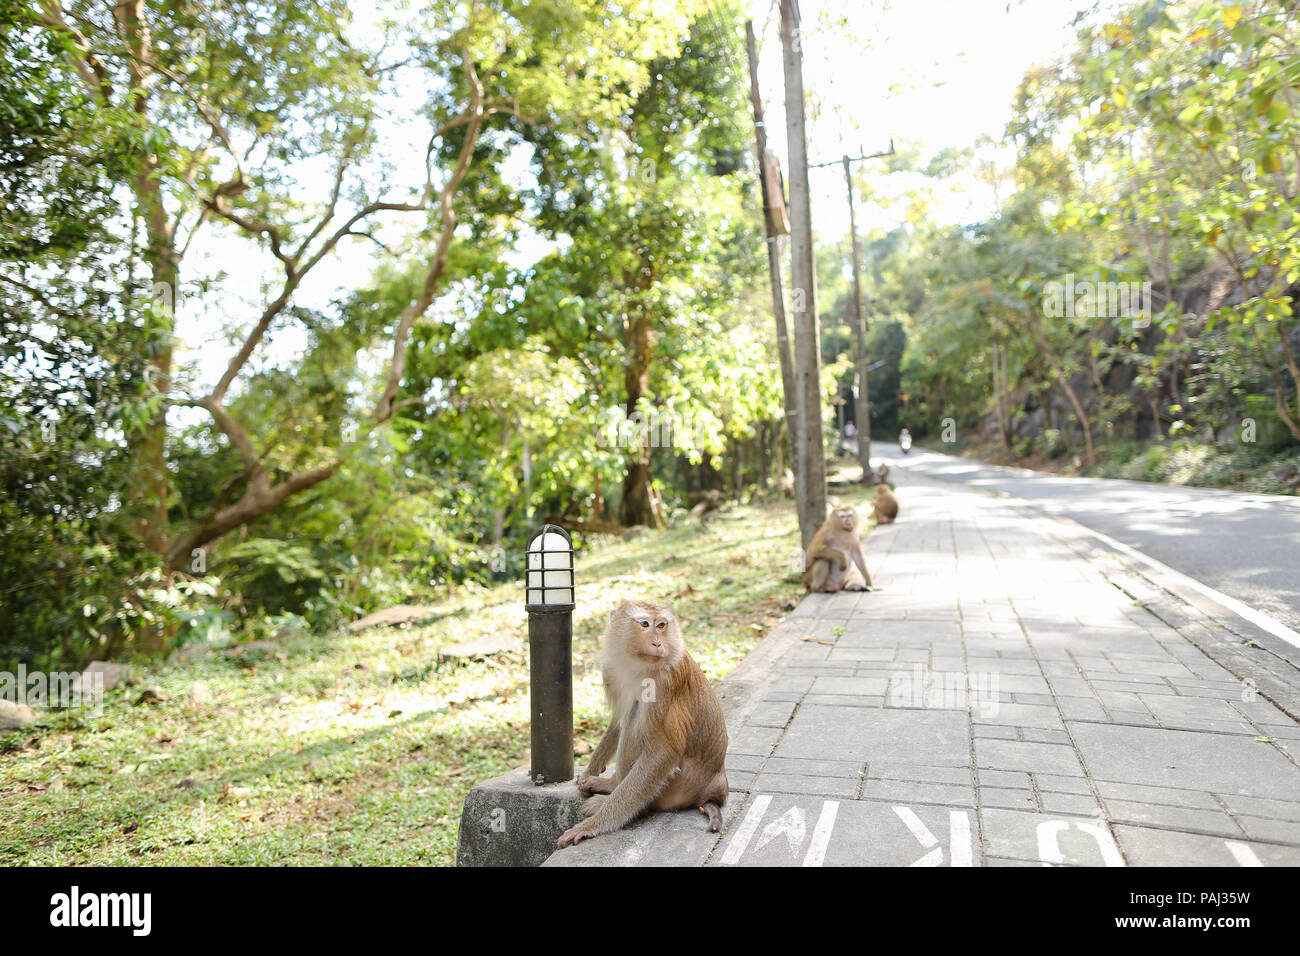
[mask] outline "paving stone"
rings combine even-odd
[[[1044,813],[1077,816],[1101,816],[1101,808],[1092,794],[1072,793],[1040,792],[1039,799]]]
[[[1221,810],[1221,805],[1210,792],[1191,789],[1182,789],[1100,780],[1096,780],[1095,784],[1103,799],[1186,807],[1194,809],[1213,810]]]
[[[1099,686],[1097,690],[1097,696],[1103,706],[1109,711],[1140,711],[1145,712],[1145,707],[1140,696],[1136,693],[1103,689]]]
[[[1028,727],[1020,727],[1020,733],[1021,739],[1028,741],[1053,744],[1070,745],[1071,741],[1068,734],[1063,730],[1054,730]]]
[[[1197,697],[1173,697],[1143,694],[1139,696],[1144,704],[1166,728],[1185,729],[1189,723],[1203,723],[1213,721],[1239,728],[1241,733],[1254,733],[1254,728],[1237,713],[1227,701]]]
[[[787,724],[799,703],[796,702],[765,702],[758,705],[745,718],[746,725],[777,728],[782,728]]]
[[[1050,695],[1051,691],[1047,680],[1040,675],[1018,674],[999,675],[998,687],[1001,692],[1018,694],[1022,693],[1031,694]]]
[[[1246,796],[1234,793],[1220,793],[1216,795],[1233,814],[1272,818],[1292,822],[1300,822],[1300,793],[1290,800],[1278,800]]]
[[[1108,708],[1109,715],[1113,724],[1141,728],[1155,728],[1159,726],[1158,722],[1146,709],[1134,710]]]
[[[1090,684],[1076,674],[1072,676],[1049,676],[1047,679],[1051,687],[1052,692],[1058,697],[1076,697],[1094,699],[1095,696]]]
[[[868,764],[867,779],[888,779],[934,783],[948,783],[966,786],[971,784],[971,770],[967,767],[951,767],[905,764],[880,760]]]
[[[1242,831],[1228,814],[1220,810],[1197,809],[1163,804],[1149,804],[1110,799],[1105,799],[1105,807],[1108,818],[1115,823],[1131,824],[1205,833],[1235,839],[1243,837]]]
[[[740,772],[755,772],[761,767],[767,758],[758,755],[734,753],[728,752],[725,759],[726,768],[729,772],[733,771]]]
[[[814,680],[810,694],[842,695],[879,698],[889,689],[889,683],[886,679],[874,677],[820,676]]]
[[[845,645],[841,643],[830,650],[829,660],[837,662],[855,661],[894,661],[897,652],[893,647],[887,648]]]
[[[1124,658],[1113,658],[1116,665],[1124,675],[1154,675],[1185,678],[1191,676],[1192,672],[1188,667],[1178,661],[1170,660],[1150,660]]]
[[[1082,776],[1082,769],[1072,747],[1020,741],[977,739],[975,743],[976,767],[982,769],[1018,770]]]
[[[1013,693],[1011,702],[1017,704],[1025,704],[1050,707],[1055,713],[1056,707],[1056,698],[1049,693],[1037,694],[1039,693]]]
[[[1049,792],[1092,795],[1088,780],[1082,776],[1067,776],[1045,773],[1033,773],[1033,780],[1040,793]]]
[[[1300,847],[1300,822],[1244,815],[1237,817],[1237,821],[1246,832],[1251,839],[1272,842],[1285,843]]]
[[[978,738],[1004,740],[1019,740],[1019,734],[1016,728],[1007,726],[975,723],[973,727],[973,737]]]
[[[966,713],[956,711],[842,708],[804,704],[791,722],[777,751],[776,756],[861,760],[868,762],[875,760],[914,762],[917,753],[924,753],[928,763],[940,766],[969,766],[970,752]]]
[[[1229,684],[1217,681],[1207,681],[1196,683],[1175,679],[1170,682],[1178,693],[1182,696],[1193,697],[1209,697],[1219,699],[1239,698],[1242,686],[1236,682]]]
[[[931,804],[974,808],[974,788],[970,785],[963,786],[950,784],[882,779],[868,779],[861,785],[860,800],[880,800],[908,804]]]
[[[1039,727],[1047,729],[1060,729],[1064,726],[1056,707],[1051,706],[1011,703],[999,703],[996,708],[980,707],[976,719],[980,723],[1009,725],[1027,727]]]
[[[986,770],[977,770],[977,778],[980,788],[992,787],[999,788],[1032,789],[1030,775],[1025,772]]]
[[[1006,789],[990,787],[981,787],[979,791],[979,802],[982,807],[989,807],[1035,811],[1039,809],[1037,800],[1032,790],[1016,789]]]
[[[802,676],[792,675],[786,672],[771,685],[773,692],[801,694],[806,693],[811,686],[814,678],[810,676]]]
[[[1185,866],[1192,860],[1199,866],[1222,867],[1237,867],[1241,865],[1228,847],[1228,841],[1220,837],[1116,824],[1113,828],[1117,839],[1131,866],[1154,867],[1174,867]],[[1278,846],[1241,840],[1231,842],[1244,843],[1259,861],[1266,866],[1300,866],[1300,848]]]
[[[1241,700],[1239,695],[1236,699],[1228,698],[1230,705],[1239,713],[1248,719],[1261,724],[1275,723],[1290,727],[1300,734],[1300,727],[1273,704],[1261,699],[1250,701]]]
[[[864,766],[862,762],[835,760],[817,760],[774,757],[767,759],[762,768],[766,773],[806,774],[816,776],[841,777],[850,778],[856,781],[860,778]]]
[[[726,771],[729,790],[733,792],[748,792],[753,788],[753,784],[757,774],[750,771],[733,771],[729,766]]]
[[[728,750],[732,753],[766,756],[772,752],[772,748],[781,735],[781,731],[774,728],[752,726],[744,726],[733,732],[728,730],[729,742]]]
[[[1094,698],[1070,697],[1058,698],[1057,704],[1059,712],[1065,720],[1095,721],[1107,720],[1107,716],[1100,704]]]
[[[857,778],[836,777],[760,772],[752,782],[751,791],[761,793],[793,793],[830,796],[851,799],[856,797],[860,782]]]
[[[1097,779],[1283,799],[1294,798],[1300,791],[1300,770],[1276,750],[1265,745],[1246,747],[1239,736],[1168,730],[1120,727],[1072,722],[1068,725],[1090,775]]]
[[[1095,678],[1091,681],[1094,693],[1102,697],[1107,693],[1162,695],[1175,695],[1174,690],[1168,685],[1150,681],[1122,681],[1103,678]]]

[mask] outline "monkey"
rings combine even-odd
[[[729,787],[724,765],[728,737],[720,702],[703,673],[687,651],[675,613],[668,605],[624,600],[611,612],[603,640],[602,667],[606,695],[612,712],[610,725],[578,780],[578,791],[591,795],[579,808],[584,820],[561,835],[556,846],[560,849],[588,838],[618,830],[646,810],[673,811],[695,807],[708,818],[708,831],[718,833]],[[616,768],[612,777],[602,776],[612,759]]]
[[[876,469],[873,476],[876,484],[881,484],[886,482],[889,471],[888,465],[886,463],[882,462],[878,469]]]
[[[805,571],[802,578],[806,591],[833,593],[842,590],[871,590],[873,586],[864,558],[856,530],[859,522],[856,510],[850,506],[842,506],[835,509],[816,533],[807,554]],[[850,559],[861,575],[861,581],[850,582]]]
[[[892,523],[898,515],[899,507],[897,499],[888,485],[883,482],[875,486],[875,497],[874,510],[878,523]]]
[[[783,472],[777,484],[778,491],[781,497],[788,498],[793,497],[795,489],[794,476],[792,470],[787,468]]]

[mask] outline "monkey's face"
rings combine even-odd
[[[666,610],[633,605],[628,608],[629,620],[628,633],[629,653],[649,663],[657,663],[663,661],[668,655],[668,639],[675,626],[675,620]]]
[[[849,531],[855,530],[858,520],[856,512],[852,507],[842,507],[836,509],[833,515],[834,518],[844,530]]]

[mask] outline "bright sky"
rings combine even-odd
[[[809,156],[813,163],[886,150],[892,135],[898,147],[919,146],[923,162],[942,149],[971,147],[982,136],[1000,139],[1018,83],[1031,65],[1051,60],[1073,43],[1072,21],[1083,0],[803,0],[804,85],[813,102],[809,117]],[[242,315],[251,324],[266,299],[262,283],[278,277],[267,260],[247,243],[214,230],[202,232],[191,252],[192,276],[219,264],[231,277],[223,294],[180,308],[181,336],[198,362],[200,378],[210,383],[219,375],[234,347],[217,338],[222,320]],[[751,15],[759,35],[760,79],[770,143],[786,166],[783,80],[777,7],[774,0],[751,0]],[[374,247],[363,240],[344,240],[333,263],[323,264],[304,284],[296,298],[300,304],[319,307],[368,281]],[[812,171],[814,233],[834,242],[848,233],[847,207],[841,166]],[[397,111],[384,134],[396,168],[391,183],[421,182],[425,131],[419,123],[401,121],[414,111]],[[934,215],[945,222],[974,221],[994,207],[990,188],[966,181],[941,191]],[[892,228],[905,210],[859,203],[860,229]],[[873,186],[891,195],[915,185],[919,177],[884,173],[882,164],[865,164]],[[302,336],[292,329],[276,332],[274,327],[262,355],[284,357],[302,346]],[[545,244],[534,240],[517,249],[516,264],[525,265],[545,252]],[[736,38],[734,67],[747,79],[743,35]]]

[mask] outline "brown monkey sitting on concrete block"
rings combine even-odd
[[[560,849],[598,835],[616,831],[646,810],[673,811],[695,807],[708,817],[708,830],[718,833],[729,788],[724,766],[728,737],[720,702],[705,676],[688,653],[674,611],[665,605],[623,600],[611,613],[603,642],[602,669],[607,698],[612,711],[610,726],[578,780],[579,791],[592,795],[580,808],[585,821],[566,831],[557,841]],[[601,776],[612,759],[616,768],[612,779]]]

